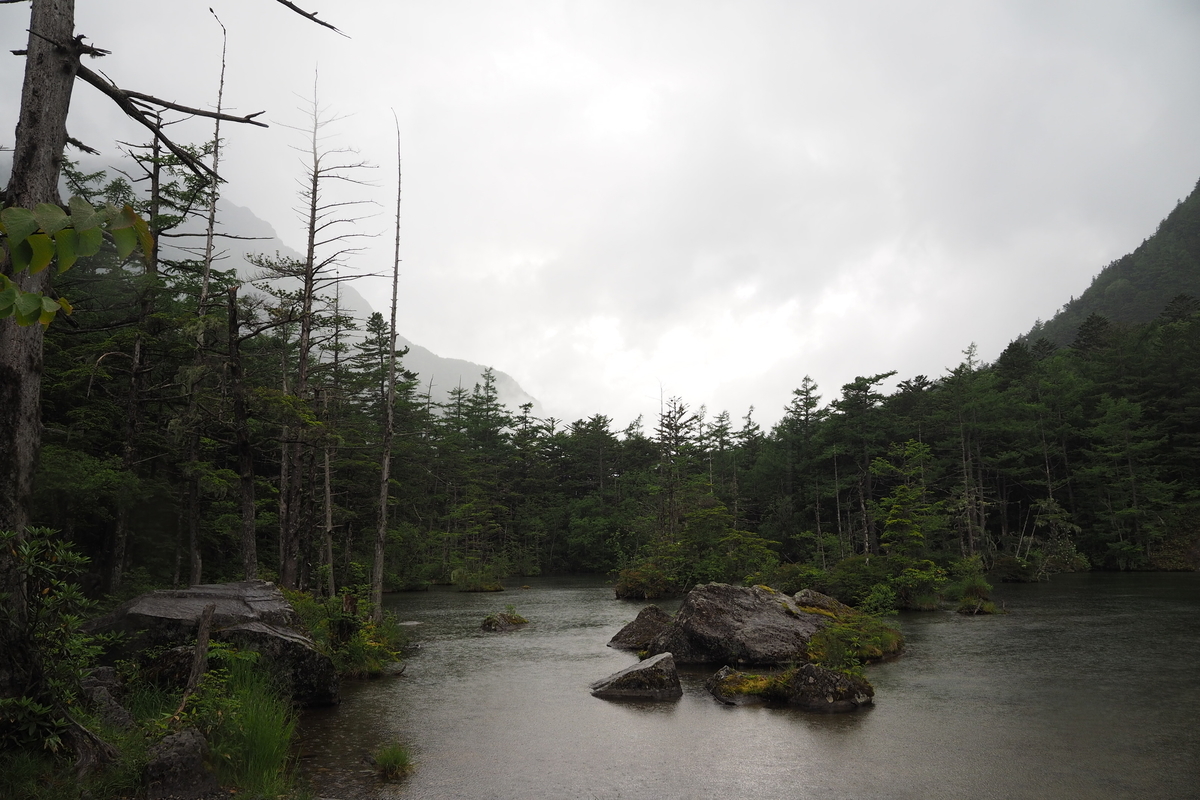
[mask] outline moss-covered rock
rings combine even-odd
[[[485,631],[496,632],[504,632],[513,630],[528,623],[527,619],[513,612],[501,612],[488,615],[482,622],[481,629]]]
[[[706,687],[715,698],[726,704],[741,704],[757,702],[792,706],[814,711],[829,712],[847,712],[873,703],[874,689],[863,676],[829,669],[808,662],[775,674],[757,674],[741,672],[725,666],[706,682]]]

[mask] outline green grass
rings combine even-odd
[[[415,768],[409,752],[405,746],[399,743],[392,743],[380,748],[374,755],[376,769],[384,779],[395,779],[409,774]]]
[[[233,660],[228,663],[224,687],[213,687],[224,694],[213,706],[215,720],[210,717],[209,742],[221,784],[238,787],[242,796],[272,798],[291,792],[295,785],[290,759],[290,748],[296,725],[296,715],[289,699],[283,695],[266,674],[252,662]]]

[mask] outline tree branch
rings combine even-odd
[[[328,28],[339,34],[349,38],[349,36],[341,31],[331,24],[321,20],[317,19],[317,12],[307,12],[301,9],[293,3],[286,0],[276,0],[278,2],[302,16],[318,24]]]

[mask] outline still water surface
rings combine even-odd
[[[318,796],[343,800],[362,798],[730,798],[781,799],[1200,798],[1200,574],[1096,575],[1057,576],[1051,583],[999,586],[995,595],[1010,611],[1002,617],[968,617],[939,612],[898,616],[909,645],[905,657],[867,670],[876,690],[876,707],[847,715],[820,715],[785,709],[722,706],[701,686],[710,669],[683,671],[684,696],[675,703],[610,702],[591,697],[587,685],[637,661],[633,655],[605,647],[607,640],[645,604],[613,600],[611,587],[593,578],[527,578],[530,588],[489,595],[442,590],[390,596],[387,607],[413,626],[419,646],[401,678],[345,685],[342,705],[306,715],[303,724],[303,772],[312,779]],[[403,781],[380,783],[363,760],[366,754],[393,740],[407,744],[419,766]],[[483,617],[512,603],[531,624],[511,634],[490,634],[478,630]]]

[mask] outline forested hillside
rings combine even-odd
[[[1025,338],[1028,343],[1043,337],[1060,346],[1071,345],[1084,321],[1094,313],[1113,323],[1132,324],[1148,322],[1160,314],[1170,301],[1181,294],[1200,298],[1200,181],[1191,193],[1163,220],[1154,234],[1143,242],[1135,251],[1113,262],[1099,272],[1081,296],[1072,299],[1049,321],[1037,323]]]
[[[709,579],[815,585],[860,602],[877,583],[899,588],[902,606],[904,580],[920,582],[966,557],[1015,579],[1035,579],[1061,570],[1186,568],[1193,562],[1200,480],[1200,315],[1194,300],[1179,298],[1149,323],[1117,326],[1096,316],[1072,347],[1015,341],[989,366],[969,348],[962,363],[943,377],[906,376],[890,394],[881,389],[894,373],[864,376],[829,394],[803,376],[777,426],[763,431],[749,414],[739,420],[672,397],[656,419],[617,425],[602,413],[565,424],[500,404],[492,377],[435,403],[409,372],[399,381],[389,509],[386,584],[398,589],[449,581],[474,590],[500,584],[506,576],[552,571],[620,572],[620,591],[654,596]],[[287,292],[247,299],[230,273],[213,272],[209,304],[200,308],[195,263],[165,261],[153,276],[142,261],[105,252],[61,277],[59,286],[77,307],[71,324],[54,323],[47,332],[44,390],[44,445],[35,498],[35,522],[59,529],[93,560],[91,592],[128,592],[148,586],[239,578],[251,559],[260,574],[326,592],[363,581],[371,563],[386,392],[387,324],[377,314],[352,338],[352,323],[328,304],[314,314],[305,391],[299,391],[298,296]],[[1194,194],[1158,232],[1182,230],[1184,214],[1200,204]]]

